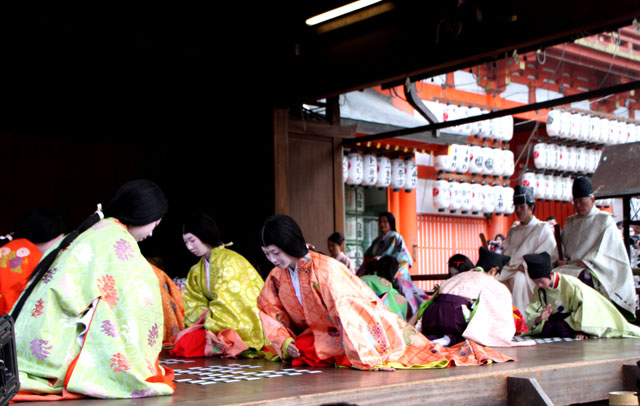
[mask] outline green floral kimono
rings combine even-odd
[[[392,283],[387,280],[376,275],[366,275],[361,277],[361,278],[374,292],[377,296],[382,298],[384,295],[384,303],[391,311],[406,320],[408,303],[406,298],[393,287]]]
[[[163,311],[158,281],[150,266],[141,254],[136,242],[124,226],[114,219],[106,219],[97,223],[78,237],[66,250],[62,251],[27,300],[15,325],[18,362],[21,393],[50,394],[62,394],[63,391],[100,398],[131,398],[173,394],[173,383],[157,362],[162,343],[163,325]]]

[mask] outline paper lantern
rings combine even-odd
[[[363,177],[363,157],[360,153],[353,152],[349,154],[349,166],[347,182],[350,185],[358,185],[362,183]]]
[[[555,186],[555,181],[553,176],[551,175],[545,175],[543,176],[544,182],[544,199],[547,200],[553,200],[554,198]]]
[[[478,135],[480,128],[480,123],[481,122],[477,121],[476,122],[470,123],[470,135]],[[470,107],[468,111],[467,112],[467,116],[470,117],[474,117],[479,115],[482,114],[480,108],[476,107]]]
[[[571,113],[566,111],[562,111],[561,116],[561,129],[559,137],[563,139],[569,139],[571,134],[571,121],[572,115]]]
[[[450,182],[449,186],[451,193],[451,198],[449,208],[450,211],[455,211],[459,210],[462,206],[463,191],[459,183],[455,182]]]
[[[503,174],[504,177],[509,177],[513,175],[515,170],[515,168],[514,155],[512,151],[507,149],[502,151],[503,159],[504,163],[505,161],[505,166]]]
[[[535,175],[536,179],[536,187],[534,191],[534,198],[537,199],[545,199],[546,191],[546,182],[545,175],[543,174],[537,174]]]
[[[466,135],[472,135],[471,132],[472,127],[471,123],[469,123],[458,126],[458,130],[461,134]],[[468,117],[469,112],[469,108],[465,106],[460,106],[458,107],[458,111],[459,117],[460,119]]]
[[[492,125],[491,120],[480,120],[478,126],[478,132],[477,137],[488,139],[491,135],[491,127]],[[481,112],[482,115],[488,114],[489,112],[488,110],[484,109]]]
[[[636,134],[636,128],[635,124],[631,123],[626,123],[626,129],[625,133],[626,137],[624,137],[625,139],[624,143],[630,143],[635,142]]]
[[[376,186],[380,188],[385,188],[389,186],[391,182],[391,162],[389,158],[381,156],[377,158],[377,177]]]
[[[581,147],[577,147],[579,148],[574,148],[576,155],[576,172],[581,173],[585,173],[587,165],[586,149]]]
[[[533,188],[534,192],[534,194],[536,194],[537,184],[537,178],[535,173],[533,172],[525,172],[522,176],[522,178],[521,185]]]
[[[567,152],[568,152],[567,157],[567,171],[570,172],[576,172],[577,165],[576,158],[577,160],[577,155],[576,151],[574,147],[568,147]]]
[[[610,131],[611,121],[605,118],[602,118],[600,122],[600,136],[598,142],[598,143],[603,144],[608,144],[610,139],[610,135],[611,133]]]
[[[492,189],[493,194],[494,192],[495,200],[494,207],[494,211],[496,214],[500,214],[504,213],[506,203],[504,199],[503,187],[501,186],[493,186]]]
[[[349,168],[349,158],[345,155],[343,155],[342,170],[343,179],[343,183],[345,183],[347,181]]]
[[[432,192],[433,205],[437,210],[442,211],[448,209],[451,203],[451,196],[450,185],[448,181],[443,180],[439,180],[433,183]]]
[[[551,137],[557,137],[561,135],[561,110],[551,110],[547,116],[546,128],[547,134]]]
[[[496,140],[502,140],[503,136],[503,126],[501,118],[495,118],[489,120],[489,138]]]
[[[580,138],[581,122],[581,115],[577,113],[571,113],[570,118],[570,130],[569,139],[575,140],[579,140]]]
[[[370,187],[376,185],[377,179],[377,161],[376,157],[372,154],[365,154],[363,157],[363,176],[362,185]]]
[[[585,141],[589,141],[590,133],[590,129],[591,123],[590,116],[584,115],[580,115],[579,121],[580,123],[579,139]]]
[[[461,203],[461,212],[468,212],[472,210],[472,197],[473,193],[471,184],[465,182],[461,182],[460,187],[462,196]]]
[[[502,117],[503,135],[502,140],[507,142],[511,140],[513,138],[514,124],[513,116],[509,115],[508,116]]]
[[[439,155],[435,157],[435,161],[434,166],[437,171],[442,172],[451,172],[455,170],[455,164],[452,158],[452,156],[448,155]]]
[[[395,192],[403,188],[404,188],[406,175],[405,172],[405,167],[404,162],[401,158],[396,158],[391,161],[391,187]]]
[[[505,210],[504,212],[505,216],[511,215],[514,212],[515,208],[513,202],[514,193],[514,189],[510,187],[504,187],[503,185],[503,197],[505,205]]]
[[[568,163],[569,159],[568,154],[569,154],[568,147],[564,145],[560,145],[559,147],[558,156],[558,167],[557,169],[561,171],[567,171],[568,169]]]
[[[494,159],[495,161],[494,151],[492,148],[484,147],[482,149],[482,154],[484,158],[483,163],[483,167],[482,174],[489,175],[493,173],[494,167]]]
[[[482,185],[482,191],[484,196],[483,199],[483,213],[490,214],[494,212],[495,196],[493,192],[492,187],[488,185]]]
[[[589,121],[590,125],[589,132],[588,141],[594,143],[598,143],[600,138],[600,132],[601,120],[599,117],[595,116],[590,116]]]
[[[451,146],[454,151],[455,158],[456,162],[456,173],[462,174],[467,172],[469,168],[470,158],[470,148],[466,145],[459,145],[455,144]]]
[[[559,165],[559,154],[560,156],[559,147],[557,144],[548,144],[547,149],[547,168],[553,170],[557,170]]]
[[[548,145],[544,143],[539,143],[534,146],[534,164],[537,169],[546,169],[548,166]]]
[[[572,189],[573,179],[570,177],[563,177],[562,180],[562,200],[566,202],[572,201],[571,200],[572,196]]]
[[[418,172],[417,163],[411,159],[405,160],[405,186],[404,184],[405,191],[410,192],[416,188],[417,184],[418,176]]]
[[[482,173],[483,169],[484,158],[483,151],[482,147],[478,146],[471,146],[469,149],[470,153],[469,158],[470,158],[469,167],[469,173],[475,174]]]
[[[493,149],[494,159],[494,164],[493,175],[496,176],[501,176],[504,174],[505,166],[505,155],[504,155],[502,150],[498,148],[494,148],[496,149]]]
[[[472,193],[471,200],[471,209],[473,213],[478,213],[483,210],[484,200],[483,188],[481,184],[475,183],[471,185],[471,189]]]

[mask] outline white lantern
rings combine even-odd
[[[515,170],[515,168],[514,155],[512,151],[507,149],[502,151],[503,159],[505,163],[505,166],[503,174],[504,177],[509,177],[513,175]]]
[[[486,139],[490,137],[491,133],[491,121],[489,120],[483,120],[479,122],[478,126],[479,125],[477,137],[484,138]],[[486,110],[482,110],[482,114],[484,115],[489,113],[489,111],[485,109]]]
[[[469,146],[465,145],[452,145],[456,150],[457,163],[456,164],[456,172],[460,174],[466,173],[469,169],[470,157],[470,151]]]
[[[534,146],[534,164],[537,169],[546,169],[548,166],[548,145],[544,143],[539,143]]]
[[[483,196],[484,194],[483,201],[484,205],[483,206],[483,213],[488,214],[493,213],[494,211],[495,197],[493,193],[492,187],[488,185],[484,185],[482,186]]]
[[[521,186],[531,187],[533,189],[534,193],[535,194],[536,194],[537,184],[537,178],[535,173],[533,172],[525,172],[522,176]]]
[[[487,147],[483,147],[482,150],[482,154],[484,158],[482,174],[489,175],[493,173],[494,167],[494,162],[495,158],[493,149]]]
[[[343,179],[343,183],[345,183],[347,181],[349,168],[349,158],[345,155],[343,155],[343,161],[342,166],[343,170],[342,171]]]
[[[363,177],[363,157],[360,153],[353,152],[349,154],[349,166],[347,182],[350,185],[358,185],[362,183]]]
[[[600,122],[600,136],[598,140],[598,143],[603,144],[608,144],[610,139],[611,129],[610,131],[611,121],[605,118],[602,118]]]
[[[480,123],[481,122],[477,121],[476,122],[470,123],[470,135],[478,135],[480,128]],[[474,117],[479,115],[482,114],[480,108],[476,107],[471,107],[467,112],[468,117]]]
[[[546,128],[547,134],[551,137],[557,137],[561,135],[561,110],[551,110],[547,116]]]
[[[561,177],[553,177],[553,200],[558,201],[562,201],[563,199],[563,181]]]
[[[490,121],[489,126],[490,127],[489,138],[496,140],[502,140],[503,136],[503,127],[502,123],[501,118],[496,118],[488,120]]]
[[[592,143],[596,143],[599,142],[600,132],[601,119],[599,117],[595,116],[590,116],[589,121],[590,126],[589,131],[588,141]]]
[[[571,113],[567,111],[563,111],[561,114],[561,131],[559,137],[563,139],[569,139],[571,134],[571,123],[572,115]]]
[[[619,136],[620,124],[618,121],[614,120],[610,120],[609,127],[609,140],[608,144],[610,145],[614,145],[619,143]]]
[[[572,172],[576,172],[577,164],[577,155],[576,151],[574,147],[568,147],[568,160],[567,171]]]
[[[503,128],[503,141],[509,142],[513,137],[514,123],[513,116],[509,115],[502,118]]]
[[[472,200],[471,202],[473,192],[472,191],[472,186],[468,183],[464,182],[459,184],[460,185],[462,195],[461,212],[467,212],[471,211],[472,207]]]
[[[636,125],[635,128],[635,137],[633,138],[633,142],[640,142],[640,125]]]
[[[580,122],[581,122],[580,118],[581,116],[577,113],[571,113],[570,124],[570,130],[569,139],[578,140],[580,139],[580,131],[581,127]]]
[[[449,207],[449,211],[455,211],[459,210],[462,206],[463,191],[462,190],[459,183],[455,182],[450,182],[451,199]]]
[[[557,170],[559,166],[559,157],[560,153],[559,150],[559,146],[556,144],[548,144],[547,149],[547,167],[548,169]]]
[[[473,213],[477,213],[483,211],[484,202],[483,185],[476,183],[471,185],[472,194],[471,201],[471,209]]]
[[[370,187],[375,185],[377,181],[377,161],[376,157],[372,154],[365,154],[363,157],[363,178],[362,185]]]
[[[464,135],[471,135],[471,125],[472,124],[469,123],[458,126],[457,127],[459,132]],[[467,117],[468,115],[469,108],[465,106],[459,106],[458,109],[459,118],[462,119]]]
[[[506,203],[504,200],[503,186],[493,186],[492,188],[495,197],[494,212],[498,214],[504,213],[505,209]]]
[[[503,196],[505,204],[505,210],[504,212],[505,216],[511,215],[514,211],[515,210],[513,202],[514,193],[514,189],[510,187],[503,187]]]
[[[505,163],[504,161],[505,157],[502,152],[503,152],[501,149],[497,148],[493,149],[494,159],[494,166],[493,175],[498,176],[502,176],[504,173],[505,167]]]
[[[598,155],[596,150],[594,149],[588,149],[586,150],[587,158],[587,164],[586,172],[590,174],[594,173],[597,166],[597,159]]]
[[[590,116],[584,115],[580,115],[580,138],[578,139],[585,141],[589,141],[591,123]]]
[[[627,123],[626,125],[626,129],[625,133],[626,137],[624,142],[626,143],[630,143],[635,142],[636,132],[636,128],[635,124],[631,123]]]
[[[546,182],[545,175],[543,174],[536,174],[536,187],[534,191],[534,195],[535,199],[545,199],[546,191]]]
[[[544,180],[545,184],[544,189],[544,199],[547,200],[553,200],[554,196],[555,188],[555,181],[553,176],[551,175],[544,175]]]
[[[559,147],[558,156],[558,167],[557,169],[561,171],[567,171],[568,167],[568,163],[569,159],[568,154],[569,154],[568,147],[564,145],[560,145]]]
[[[384,188],[388,187],[391,183],[391,163],[390,159],[384,156],[377,157],[377,168],[378,172],[377,177],[376,186],[380,188]]]
[[[564,177],[562,178],[563,186],[563,190],[562,200],[566,202],[567,202],[571,201],[572,197],[572,187],[573,181],[571,177]]]
[[[417,187],[417,183],[418,177],[418,171],[417,164],[413,159],[409,159],[405,161],[405,172],[406,176],[405,181],[405,191],[410,192]]]
[[[469,172],[472,174],[477,174],[482,173],[484,164],[483,148],[476,145],[469,148],[470,153]]]
[[[451,156],[449,155],[439,155],[435,157],[435,161],[434,166],[437,171],[442,172],[451,172],[451,169],[454,168],[454,164]]]
[[[436,209],[440,211],[444,211],[445,209],[449,208],[451,201],[451,194],[449,182],[444,180],[439,180],[433,183],[432,192],[433,204]]]
[[[404,161],[400,158],[396,158],[391,161],[391,186],[394,191],[397,191],[404,188],[405,182],[405,176],[406,178]]]
[[[583,173],[586,171],[587,164],[586,149],[581,147],[577,147],[579,148],[575,148],[576,156],[576,172]]]

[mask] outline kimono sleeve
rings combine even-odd
[[[182,295],[184,307],[184,326],[188,327],[194,324],[203,312],[209,308],[209,300],[204,293],[206,288],[201,285],[203,278],[202,272],[207,272],[202,265],[202,260],[189,271]]]
[[[295,334],[288,328],[293,324],[279,297],[279,290],[280,282],[275,270],[270,273],[258,298],[257,303],[259,311],[259,315],[266,338],[272,343],[279,356],[283,359],[283,346],[294,340]]]

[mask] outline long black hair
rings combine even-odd
[[[287,254],[295,258],[302,258],[307,255],[308,251],[305,239],[299,226],[294,219],[286,215],[279,214],[267,218],[262,229],[261,236],[262,246],[265,247],[271,245],[275,245]]]
[[[201,212],[193,212],[185,220],[183,226],[183,234],[190,233],[194,235],[204,243],[214,247],[224,245],[217,225],[213,218]]]
[[[384,216],[387,220],[389,224],[392,231],[397,231],[396,228],[396,221],[395,216],[390,212],[386,211],[381,213],[380,214],[378,218],[379,219]]]
[[[38,208],[30,211],[24,216],[15,228],[13,233],[8,236],[0,237],[0,246],[3,246],[13,239],[24,238],[35,244],[47,242],[62,234],[67,233],[67,227],[61,215],[53,209],[49,208]]]

